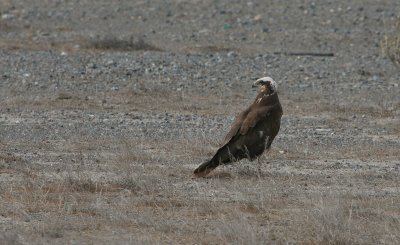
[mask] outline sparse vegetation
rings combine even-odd
[[[390,36],[390,37],[386,35],[384,36],[384,40],[382,44],[383,51],[386,56],[394,63],[398,65],[400,64],[400,33],[399,36]]]
[[[92,48],[97,49],[107,50],[122,51],[141,51],[139,50],[146,51],[162,51],[161,49],[147,42],[142,39],[135,40],[134,38],[130,38],[129,40],[122,39],[118,39],[114,37],[108,37],[101,39],[91,40],[87,46],[88,49]]]
[[[84,146],[105,143],[93,141],[80,145],[79,153],[75,154],[76,166],[70,166],[64,174],[48,173],[53,179],[41,175],[42,170],[29,169],[20,181],[11,181],[1,187],[1,214],[3,218],[12,217],[15,227],[23,234],[31,234],[37,242],[42,239],[63,239],[82,231],[88,232],[90,241],[97,241],[96,234],[109,229],[123,237],[142,242],[149,241],[157,243],[171,242],[194,243],[201,241],[205,243],[220,243],[259,244],[266,241],[335,244],[361,244],[373,242],[395,243],[400,241],[399,218],[396,214],[400,212],[398,205],[399,196],[390,194],[371,196],[370,191],[376,182],[364,182],[369,179],[389,180],[378,184],[382,186],[390,185],[390,177],[366,176],[368,169],[360,169],[356,175],[344,172],[332,172],[326,169],[329,163],[321,164],[314,160],[311,164],[286,165],[278,164],[279,155],[271,154],[269,158],[262,160],[273,162],[262,166],[262,173],[258,173],[258,165],[245,161],[234,166],[221,167],[208,179],[191,180],[185,165],[195,166],[204,155],[195,145],[188,146],[184,140],[172,143],[167,140],[157,142],[158,152],[153,151],[154,142],[123,140],[111,142],[117,150],[111,154]],[[106,165],[90,166],[88,154],[94,150],[96,155],[108,156],[99,160]],[[12,233],[5,233],[5,240],[20,242],[20,238]],[[179,153],[183,147],[187,148],[187,152],[178,159],[173,156]],[[314,174],[301,174],[311,167]],[[142,150],[138,151],[138,143],[142,145]],[[29,222],[30,226],[23,226],[24,222]],[[151,229],[151,237],[145,231]],[[81,166],[89,167],[84,171]],[[77,143],[70,142],[71,147]]]
[[[400,74],[387,58],[399,63],[399,31],[395,29],[397,0],[338,1],[331,5],[325,1],[231,1],[224,0],[214,1],[40,1],[0,0],[0,244],[374,244],[400,244],[400,190],[399,186],[400,154]],[[253,101],[255,93],[251,88],[253,78],[272,76],[279,84],[279,94],[284,112],[280,131],[270,150],[261,160],[261,165],[245,160],[231,165],[218,167],[208,178],[192,179],[193,169],[213,156],[235,115]],[[387,30],[382,24],[383,17],[387,18]]]
[[[381,45],[382,47],[383,54],[389,58],[394,64],[399,65],[400,65],[400,18],[397,22],[394,33],[388,34],[387,32],[384,36],[384,38]]]

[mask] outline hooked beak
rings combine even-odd
[[[257,81],[254,82],[252,86],[252,88],[254,88],[258,87],[259,83],[258,79]]]

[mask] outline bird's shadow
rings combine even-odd
[[[249,178],[267,178],[272,176],[271,172],[267,172],[261,171],[262,172],[256,171],[250,171],[247,169],[243,170],[240,170],[236,172],[232,173],[227,172],[223,171],[218,171],[212,172],[208,175],[204,177],[194,177],[193,175],[192,179],[217,179],[230,180],[232,179],[244,177]]]

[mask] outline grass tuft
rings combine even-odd
[[[395,29],[395,33],[391,35],[387,34],[384,35],[384,38],[381,44],[382,49],[382,53],[391,60],[394,64],[399,65],[400,65],[400,18],[397,22]]]
[[[89,43],[88,48],[91,48],[103,50],[127,51],[161,51],[163,50],[147,42],[142,39],[138,39],[136,42],[132,37],[128,40],[120,39],[118,39],[114,37],[107,37],[102,39],[96,40],[91,40]]]

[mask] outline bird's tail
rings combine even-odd
[[[212,170],[216,168],[219,164],[215,164],[215,163],[214,159],[212,159],[208,161],[203,163],[197,168],[194,171],[194,176],[197,177],[204,177],[209,174]]]
[[[228,146],[226,145],[220,148],[219,148],[215,155],[213,156],[211,160],[208,161],[201,164],[198,168],[194,170],[194,176],[197,177],[204,177],[209,174],[212,170],[219,166],[221,163],[224,164],[231,162],[233,158]]]

